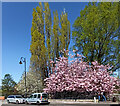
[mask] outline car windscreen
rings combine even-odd
[[[42,98],[47,98],[47,94],[42,94]]]
[[[21,96],[16,96],[16,98],[24,98]]]
[[[33,98],[33,95],[31,95],[27,98]]]
[[[8,98],[14,98],[14,96],[8,96]]]

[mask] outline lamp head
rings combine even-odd
[[[20,64],[22,64],[21,60],[19,63]]]

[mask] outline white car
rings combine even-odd
[[[49,104],[48,100],[48,96],[47,93],[33,93],[30,97],[26,98],[25,103],[26,104],[33,104],[31,103],[40,104],[42,103]]]
[[[9,95],[7,98],[7,102],[10,103],[16,103],[17,104],[26,102],[25,101],[25,99],[20,95]]]

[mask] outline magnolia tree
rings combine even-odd
[[[36,72],[35,72],[30,69],[27,73],[26,80],[27,94],[30,94],[36,92],[42,92],[43,86],[42,87],[42,82],[40,78],[40,74]],[[21,79],[16,86],[17,92],[18,90],[20,94],[25,94],[25,76],[24,75],[26,74],[23,74],[21,78]]]
[[[99,65],[97,61],[93,62],[90,66],[87,62],[82,61],[82,57],[79,55],[76,56],[80,58],[78,58],[73,61],[69,63],[68,60],[69,59],[65,57],[61,57],[58,59],[57,60],[54,66],[56,67],[52,67],[52,74],[49,76],[50,77],[45,79],[46,85],[46,89],[45,87],[44,92],[50,93],[54,93],[71,92],[83,93],[84,92],[94,92],[98,94],[102,93],[106,92],[104,93],[110,94],[114,91],[116,86],[120,86],[119,85],[117,78],[112,77],[109,72],[106,71],[111,67],[108,65]],[[51,64],[55,62],[51,61]]]

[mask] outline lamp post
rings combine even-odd
[[[25,97],[27,97],[27,93],[26,80],[26,58],[22,57],[21,58],[19,64],[23,64],[24,61],[25,73]]]

